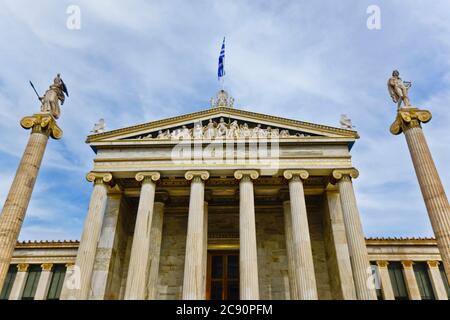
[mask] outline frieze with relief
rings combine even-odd
[[[147,134],[131,137],[126,139],[161,140],[180,140],[203,139],[207,140],[218,139],[262,139],[285,138],[294,138],[316,136],[313,134],[264,125],[257,123],[247,122],[230,119],[225,120],[223,117],[216,119],[210,119],[206,121],[202,121],[189,125],[185,125],[169,129],[161,130]]]

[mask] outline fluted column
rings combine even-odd
[[[52,277],[52,272],[53,264],[51,263],[45,263],[41,265],[42,270],[36,290],[34,298],[34,300],[46,300],[48,292],[48,291]]]
[[[351,179],[357,178],[359,174],[356,169],[347,169],[345,170],[334,170],[332,174],[334,181],[337,183],[340,196],[347,239],[349,248],[349,252],[357,297],[360,300],[377,300],[375,289],[367,285],[367,281],[371,270],[361,222]]]
[[[403,266],[403,269],[402,269],[405,280],[406,286],[410,300],[421,300],[421,295],[418,286],[417,282],[413,268],[413,262],[409,260],[401,261],[401,262]]]
[[[201,293],[202,299],[206,299],[207,275],[207,263],[208,241],[208,202],[204,201],[204,216],[203,245],[203,251],[202,272],[202,286],[201,284],[202,291]]]
[[[303,184],[302,179],[306,179],[310,176],[306,170],[286,170],[283,174],[286,179],[289,180],[289,189],[291,209],[291,220],[294,262],[295,267],[294,272],[295,281],[298,299],[305,300],[314,300],[318,299],[312,252],[309,230],[306,207]]]
[[[128,272],[125,296],[125,300],[141,300],[146,299],[147,291],[148,272],[150,245],[150,235],[151,231],[153,214],[156,185],[155,183],[160,177],[159,172],[141,172],[136,174],[135,180],[142,181],[139,203],[136,220]]]
[[[399,109],[396,120],[391,126],[390,132],[397,135],[403,132],[405,136],[420,187],[431,223],[437,242],[447,276],[450,282],[450,206],[438,173],[421,127],[421,123],[426,123],[430,121],[432,116],[428,110],[420,110],[413,107]]]
[[[10,293],[9,300],[20,300],[22,296],[26,281],[29,267],[29,264],[25,263],[21,263],[17,265],[17,267],[18,271],[17,271],[13,286]]]
[[[389,263],[386,261],[381,260],[376,262],[377,264],[379,278],[381,286],[382,294],[384,300],[395,300],[395,296],[393,291],[392,284],[390,279],[389,272],[387,267]]]
[[[30,117],[26,117],[21,120],[21,126],[26,129],[32,129],[32,131],[25,149],[21,160],[0,215],[0,288],[2,288],[11,260],[13,253],[27,210],[45,151],[49,136],[55,139],[60,139],[62,136],[62,130],[57,126],[56,121],[50,114],[43,113],[41,114],[36,114]]]
[[[164,211],[165,203],[157,200],[154,205],[152,224],[150,235],[150,250],[149,265],[148,288],[148,299],[153,300],[157,298],[157,290],[159,271],[160,256],[161,248],[162,234]]]
[[[108,185],[112,185],[112,173],[107,173],[92,172],[87,175],[87,180],[94,183],[93,190],[91,196],[88,212],[86,216],[81,239],[74,268],[75,272],[79,272],[79,288],[75,288],[64,285],[61,296],[62,299],[68,299],[87,300],[91,290],[91,282],[96,253],[98,241],[99,241],[102,225],[107,203],[107,199]]]
[[[240,269],[240,300],[259,300],[259,295],[258,270],[257,257],[256,229],[255,218],[254,191],[252,179],[253,181],[259,177],[259,173],[254,170],[239,170],[234,172],[234,177],[240,181],[239,185],[240,195],[240,210],[239,214],[240,230]]]
[[[186,180],[191,180],[189,209],[188,224],[186,246],[185,262],[183,286],[182,300],[199,300],[204,299],[205,288],[202,287],[204,283],[203,278],[203,272],[204,252],[205,248],[204,243],[205,239],[204,235],[205,227],[204,185],[204,181],[210,177],[208,171],[188,171],[185,175]]]
[[[428,272],[431,282],[433,289],[434,294],[437,300],[448,300],[448,298],[447,294],[441,274],[439,268],[439,261],[427,261],[428,268]]]
[[[286,242],[286,246],[288,265],[288,269],[290,296],[291,300],[299,300],[296,280],[295,271],[295,264],[292,232],[291,206],[290,201],[283,201],[284,221],[284,227]]]

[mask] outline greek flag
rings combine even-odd
[[[224,37],[220,53],[218,64],[218,78],[220,82],[221,76],[222,78],[225,74],[224,67],[225,49],[225,37]]]

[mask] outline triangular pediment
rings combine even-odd
[[[175,141],[183,139],[248,138],[299,138],[316,137],[357,139],[359,135],[355,131],[310,123],[226,107],[219,107],[170,118],[91,135],[87,139],[87,143],[92,143],[105,141],[136,140]]]

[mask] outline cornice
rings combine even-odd
[[[357,139],[359,138],[359,134],[355,131],[317,124],[290,119],[269,115],[232,108],[222,107],[210,109],[163,119],[131,126],[87,136],[86,143],[89,143],[113,137],[122,134],[128,133],[130,134],[137,133],[143,130],[156,128],[156,127],[172,125],[182,121],[188,121],[192,119],[209,116],[215,116],[223,113],[231,116],[233,115],[245,117],[258,121],[258,120],[273,121],[282,124],[300,127],[314,131],[318,131],[347,137]]]

